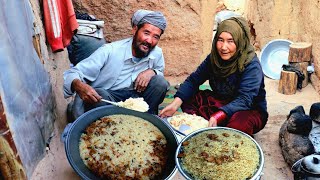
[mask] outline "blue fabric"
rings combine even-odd
[[[113,85],[111,89],[111,90],[118,89],[123,89],[124,87],[128,89],[133,90],[134,84],[134,82],[136,78],[137,69],[136,65],[138,65],[141,60],[141,58],[138,58],[132,57],[132,59],[128,59],[124,61],[122,70],[119,76],[119,77]],[[134,61],[137,60],[140,59],[140,61]]]
[[[94,37],[76,34],[76,35],[73,36],[69,46],[67,46],[68,54],[69,59],[72,64],[75,65],[84,59],[88,57],[96,50],[104,44],[106,43],[105,39],[99,39]]]
[[[196,71],[191,74],[184,82],[180,87],[174,97],[179,97],[184,101],[188,100],[199,90],[199,86],[209,79],[209,83],[212,90],[215,98],[220,99],[224,99],[231,100],[230,103],[220,108],[222,110],[230,117],[237,111],[249,110],[253,109],[262,112],[266,119],[268,117],[267,108],[266,95],[263,72],[259,61],[257,56],[247,65],[242,73],[237,72],[232,74],[226,78],[215,77],[212,71],[210,59],[209,55],[201,64]]]
[[[118,76],[123,76],[126,74],[121,74],[124,66],[124,62],[129,59],[132,59],[132,38],[128,38],[126,39],[103,45],[87,58],[83,60],[73,67],[64,72],[64,94],[65,98],[72,96],[74,93],[71,89],[71,84],[74,79],[78,79],[89,84],[94,88],[102,88],[106,90],[116,90],[120,89],[127,88],[128,82],[119,82],[118,80],[123,78]],[[127,79],[131,84],[131,80],[136,78],[140,72],[149,69],[154,69],[157,73],[157,75],[163,76],[164,66],[164,59],[161,47],[156,46],[149,54],[148,56],[141,59],[140,63],[135,64],[135,71],[131,73],[131,78]],[[118,84],[118,86],[114,87],[114,84]]]

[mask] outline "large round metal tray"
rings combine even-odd
[[[263,71],[266,76],[272,79],[276,79],[276,80],[280,79],[281,72],[283,63],[284,64],[288,64],[289,47],[292,42],[288,40],[282,39],[276,39],[267,43],[263,48],[260,54],[260,60]]]
[[[65,141],[65,149],[68,161],[72,167],[80,177],[84,180],[90,180],[94,179],[97,180],[101,179],[91,172],[85,165],[82,160],[80,156],[79,147],[79,140],[81,135],[84,131],[87,126],[98,119],[105,116],[119,114],[130,115],[134,116],[139,117],[151,123],[157,127],[163,133],[167,140],[168,152],[168,159],[166,168],[158,179],[171,179],[176,172],[175,157],[175,152],[178,145],[178,141],[173,131],[169,125],[164,122],[159,118],[157,116],[132,110],[114,106],[103,106],[91,110],[85,113],[78,118],[71,126],[67,133]]]

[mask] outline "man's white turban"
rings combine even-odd
[[[141,10],[137,10],[133,15],[131,20],[132,26],[137,26],[144,23],[148,23],[153,25],[159,28],[163,31],[165,30],[167,23],[166,24],[166,19],[162,13],[157,11],[153,11],[140,9]]]

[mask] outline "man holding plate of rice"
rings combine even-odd
[[[164,16],[161,12],[140,9],[135,12],[131,19],[133,37],[117,41],[104,45],[95,51],[92,55],[78,63],[76,66],[71,68],[64,73],[64,96],[67,98],[77,93],[72,108],[72,115],[76,118],[85,112],[96,107],[108,104],[101,101],[102,98],[110,101],[117,102],[124,101],[129,98],[143,98],[149,106],[148,112],[154,114],[158,114],[158,106],[162,102],[169,87],[169,83],[165,79],[163,75],[164,69],[164,57],[161,48],[157,46],[158,42],[166,27],[166,20]]]

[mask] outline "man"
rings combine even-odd
[[[64,92],[65,98],[72,96],[75,92],[77,94],[73,104],[72,111],[75,118],[79,117],[82,113],[98,106],[106,105],[107,103],[101,101],[102,98],[116,102],[123,101],[131,97],[143,97],[149,106],[149,113],[158,114],[158,105],[162,102],[169,87],[169,83],[165,80],[163,75],[164,69],[164,59],[162,49],[157,46],[157,44],[166,27],[166,20],[162,13],[148,10],[137,10],[131,18],[133,37],[125,39],[104,45],[98,49],[91,55],[77,64],[76,66],[68,70],[64,74]]]

